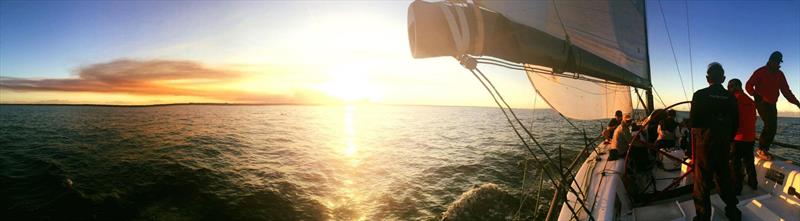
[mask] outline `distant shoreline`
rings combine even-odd
[[[322,104],[306,103],[221,103],[205,102],[197,103],[191,102],[189,103],[174,103],[152,104],[67,104],[45,103],[0,103],[0,106],[56,106],[101,107],[121,107],[138,108],[151,107],[174,106],[253,106],[284,106],[288,105],[311,106],[328,106],[349,105],[345,103]],[[498,107],[484,106],[473,106],[451,105],[436,105],[414,104],[392,104],[370,103],[368,105],[402,106],[412,106],[435,107],[466,107],[489,108],[496,108]],[[800,118],[797,112],[778,112],[778,117],[787,118]],[[530,110],[533,108],[514,108],[512,109]],[[552,110],[552,108],[536,108],[534,109],[542,110],[547,109]],[[636,111],[643,111],[643,109],[636,109]],[[679,110],[679,112],[689,112],[687,111],[683,111]]]
[[[0,103],[0,106],[10,106],[14,105],[21,106],[78,106],[101,107],[148,107],[171,106],[184,106],[195,105],[218,106],[256,106],[289,105],[321,105],[319,104],[312,104],[290,103],[174,103],[152,104],[67,104],[45,103]]]
[[[410,106],[433,107],[467,107],[490,108],[497,108],[493,106],[475,106],[453,105],[439,105],[417,104],[395,104],[373,103],[355,103],[351,104],[345,103],[225,103],[203,102],[198,103],[192,102],[187,103],[173,103],[151,104],[70,104],[48,103],[0,103],[0,106],[15,106],[13,105],[22,106],[77,106],[100,107],[149,107],[172,106],[191,106],[195,105],[200,106],[282,106],[287,105],[310,106],[325,106],[368,105],[391,106]],[[533,109],[531,108],[512,108],[515,109]],[[552,109],[550,108],[535,108],[538,109]]]

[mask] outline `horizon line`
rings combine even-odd
[[[0,102],[0,106],[14,105],[25,106],[83,106],[106,107],[148,107],[171,106],[188,106],[195,105],[199,106],[203,105],[214,106],[272,106],[291,105],[314,106],[337,106],[360,105],[375,105],[398,106],[419,106],[442,107],[470,107],[493,108],[498,108],[495,106],[482,106],[460,105],[419,104],[405,104],[383,103],[362,102],[352,103],[348,103],[344,102],[340,103],[307,103],[295,102],[257,103],[215,102],[189,102],[167,103],[143,104],[106,104],[84,103],[14,103]],[[515,109],[553,109],[549,107],[544,108],[512,108]]]
[[[336,106],[359,105],[367,104],[368,105],[406,106],[418,106],[441,107],[469,107],[492,108],[497,108],[497,106],[483,106],[461,105],[448,105],[426,104],[403,104],[381,103],[307,103],[294,103],[290,102],[276,103],[240,103],[218,102],[191,102],[169,103],[143,104],[104,104],[82,103],[12,103],[0,102],[0,106],[16,105],[25,106],[76,106],[99,107],[121,107],[138,108],[151,107],[174,106],[191,106],[195,105],[199,106],[203,105],[212,106],[272,106],[291,105],[314,106]],[[800,111],[793,112],[789,111],[779,111],[778,113],[779,117],[800,118],[800,116],[785,116],[787,115],[796,114],[800,113]],[[539,108],[520,107],[512,109],[546,109],[555,110],[551,107]],[[632,109],[639,112],[645,109]],[[689,111],[677,110],[683,112],[687,112]],[[784,116],[780,116],[782,113]]]

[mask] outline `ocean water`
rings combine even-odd
[[[500,217],[513,218],[523,199],[520,216],[530,218],[539,178],[535,164],[497,108],[411,106],[254,106],[186,105],[145,107],[44,106],[0,105],[0,217],[28,219],[201,220],[438,220],[447,210],[450,215],[478,213],[488,205],[495,206],[487,210],[501,213]],[[517,110],[524,123],[532,127],[532,132],[553,158],[558,156],[557,146],[562,146],[562,159],[567,162],[584,144],[583,135],[550,110]],[[800,118],[781,118],[776,140],[788,143],[800,143]],[[606,121],[575,121],[578,127],[585,128],[590,137],[594,137]],[[775,153],[796,160],[800,159],[800,152],[775,148]],[[543,193],[540,197],[545,202],[551,195]],[[482,194],[474,198],[459,197]]]

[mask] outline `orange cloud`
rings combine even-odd
[[[293,95],[270,94],[230,89],[223,89],[220,85],[231,84],[246,78],[248,74],[236,70],[212,67],[193,61],[169,60],[129,60],[123,59],[104,63],[95,64],[77,69],[76,78],[46,79],[33,79],[0,77],[0,89],[6,89],[20,92],[37,91],[110,93],[121,93],[137,95],[159,95],[201,97],[236,102],[281,103],[315,103],[326,100],[325,95],[312,99],[304,95],[313,92],[297,89]]]
[[[0,88],[23,91],[63,91],[86,92],[108,92],[155,95],[174,95],[203,96],[202,92],[164,83],[163,81],[177,80],[212,83],[225,81],[240,77],[241,73],[233,71],[209,68],[195,62],[185,61],[152,60],[148,61],[123,60],[116,60],[111,62],[96,64],[78,70],[76,79],[41,79],[37,80],[14,78],[0,78]]]

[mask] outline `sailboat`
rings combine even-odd
[[[645,4],[645,0],[553,1],[480,1],[453,0],[440,2],[414,1],[408,8],[408,37],[413,58],[423,58],[449,56],[455,58],[480,81],[506,116],[511,127],[532,156],[541,162],[540,168],[556,189],[548,214],[536,217],[549,220],[692,220],[696,213],[691,196],[692,184],[692,162],[681,152],[653,148],[658,164],[671,166],[653,167],[643,171],[632,171],[629,155],[617,160],[609,159],[610,146],[599,139],[592,139],[583,131],[587,145],[569,166],[555,168],[552,158],[520,120],[495,87],[479,68],[485,65],[493,65],[525,72],[536,92],[540,96],[567,121],[574,120],[609,119],[616,110],[633,114],[633,103],[643,104],[645,116],[641,122],[643,129],[656,124],[665,111],[681,105],[690,105],[690,101],[679,102],[659,110],[655,110],[650,68]],[[738,198],[743,220],[800,220],[800,167],[781,158],[776,158],[770,161],[756,159],[758,185],[756,191],[746,187]],[[723,211],[724,205],[716,194],[712,196],[712,220],[727,220]]]

